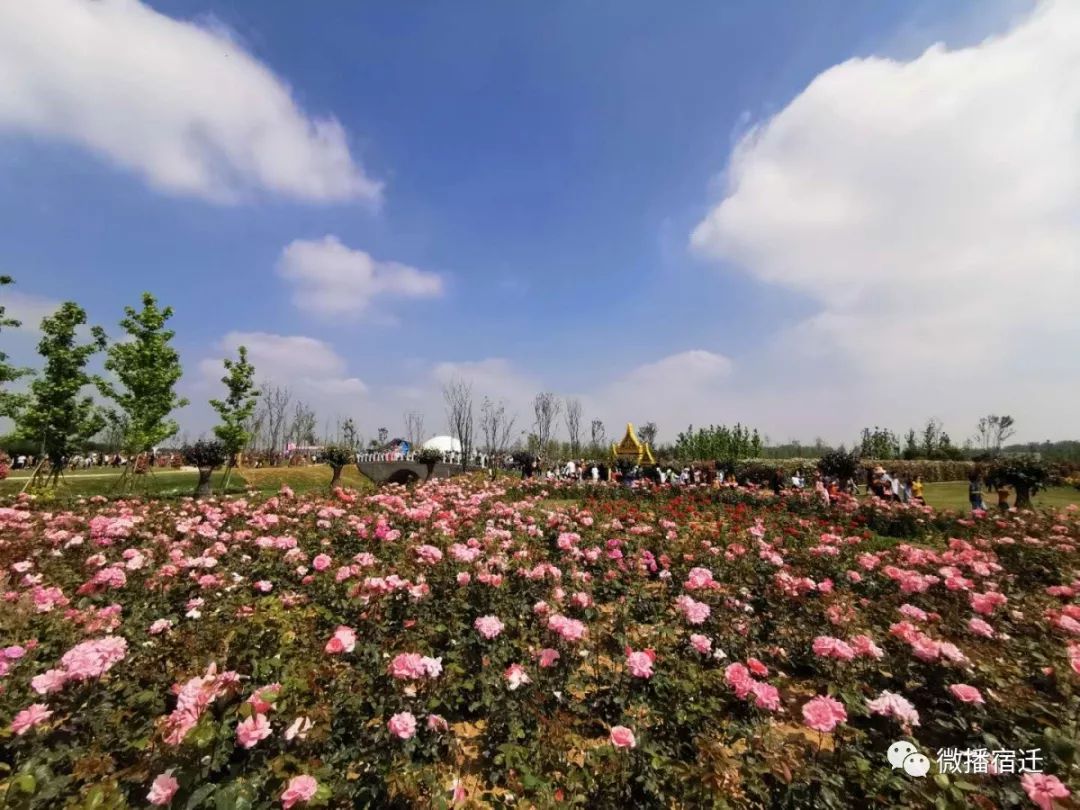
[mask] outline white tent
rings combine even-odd
[[[462,448],[459,440],[448,435],[434,436],[423,443],[422,449],[426,449],[435,450],[442,453],[453,452],[461,452]]]

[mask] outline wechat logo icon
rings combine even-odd
[[[907,775],[914,777],[923,777],[930,771],[930,762],[928,758],[917,750],[912,743],[905,741],[899,741],[893,743],[888,749],[887,758],[893,769],[902,768]]]

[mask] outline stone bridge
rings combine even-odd
[[[406,461],[359,461],[357,465],[359,472],[377,485],[386,483],[407,484],[422,482],[435,478],[448,478],[462,473],[461,465],[442,462],[431,464]]]

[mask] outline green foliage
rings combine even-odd
[[[210,404],[217,411],[222,423],[214,427],[213,432],[225,447],[229,463],[235,464],[237,454],[243,451],[252,437],[248,425],[256,407],[259,394],[254,381],[254,366],[248,361],[247,348],[239,345],[237,361],[226,357],[223,362],[226,374],[221,380],[228,390],[225,400],[211,399]]]
[[[181,449],[181,454],[185,462],[202,470],[212,470],[222,466],[229,458],[224,444],[219,441],[200,440],[192,444],[186,445]]]
[[[437,450],[430,448],[423,448],[415,456],[415,460],[424,464],[435,464],[443,461],[443,454]]]
[[[0,350],[0,416],[14,417],[25,403],[25,397],[3,390],[6,385],[30,373],[29,369],[15,367],[8,362],[8,355]],[[0,304],[0,329],[7,328],[18,328],[22,324],[18,320],[6,316],[6,308]],[[6,286],[15,283],[10,276],[0,276],[0,286]]]
[[[846,452],[841,449],[827,453],[817,462],[817,467],[823,476],[838,478],[842,483],[850,478],[857,478],[860,466],[860,459],[856,452]]]
[[[885,428],[876,426],[872,429],[864,428],[861,435],[858,450],[860,457],[884,460],[899,458],[901,453],[899,440],[893,432]]]
[[[108,417],[114,424],[123,426],[123,445],[128,452],[147,452],[178,432],[178,424],[168,416],[175,410],[188,404],[187,400],[178,396],[173,389],[182,375],[179,353],[169,344],[176,333],[164,327],[173,314],[171,307],[159,309],[155,299],[149,292],[142,295],[142,311],[125,306],[125,316],[119,324],[129,338],[112,344],[108,350],[104,367],[116,377],[118,384],[102,378],[96,380],[97,386],[103,395],[114,401],[120,410],[111,412]]]
[[[88,359],[106,347],[106,335],[100,327],[91,327],[91,341],[81,345],[76,338],[76,330],[87,323],[86,312],[74,302],[64,302],[54,315],[43,318],[41,328],[43,335],[37,349],[45,363],[40,375],[32,381],[28,398],[18,417],[18,433],[35,441],[58,475],[64,458],[82,447],[104,427],[106,420],[91,398],[82,394],[83,388],[92,384],[93,380],[86,370]]]
[[[1052,470],[1042,461],[1032,456],[1004,456],[993,461],[984,471],[985,480],[992,486],[1006,485],[1014,488],[1017,496],[1017,506],[1022,507],[1030,503],[1030,496],[1049,485],[1054,477]]]
[[[339,470],[355,461],[355,451],[345,445],[337,444],[332,444],[323,448],[319,455],[321,460],[335,470]]]
[[[674,454],[681,461],[732,460],[761,457],[762,441],[757,429],[751,430],[738,423],[733,427],[711,425],[707,428],[698,428],[696,432],[692,425],[684,432],[679,433],[674,448]]]

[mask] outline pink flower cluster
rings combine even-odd
[[[547,626],[551,630],[556,633],[565,640],[572,643],[581,641],[587,636],[587,628],[585,624],[578,620],[569,618],[560,614],[553,614],[548,620]]]
[[[476,619],[474,623],[475,629],[486,639],[490,640],[499,636],[504,629],[504,624],[495,615],[486,615]]]
[[[417,653],[403,653],[394,657],[389,666],[389,673],[393,678],[401,680],[418,680],[428,678],[436,678],[442,671],[442,659],[423,656]]]
[[[832,732],[840,724],[846,722],[847,716],[844,706],[837,700],[829,696],[818,696],[805,703],[802,708],[802,715],[805,723],[809,728],[824,733]]]
[[[750,669],[742,663],[736,662],[726,666],[724,677],[727,684],[732,688],[739,699],[745,699],[753,695],[755,707],[770,711],[777,711],[780,707],[780,695],[776,687],[763,681],[759,681],[752,677]],[[757,671],[767,674],[767,668],[762,664],[754,659]]]

